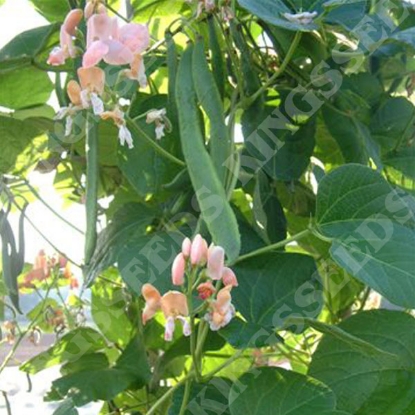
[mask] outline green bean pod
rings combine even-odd
[[[213,73],[220,96],[223,101],[225,92],[226,71],[223,56],[223,52],[219,40],[214,18],[213,15],[209,15],[207,19],[208,26],[209,42],[209,48],[211,52],[212,66],[216,69]]]
[[[192,72],[194,47],[191,43],[183,54],[178,71],[176,89],[176,96],[179,119],[180,133],[182,147],[191,180],[201,211],[201,215],[205,221],[215,243],[223,246],[230,260],[238,257],[240,249],[240,236],[235,216],[227,200],[224,188],[205,146],[198,110]]]
[[[228,130],[225,123],[224,114],[224,110],[221,98],[213,75],[209,68],[205,53],[204,44],[203,39],[199,38],[194,47],[192,63],[192,73],[196,92],[198,100],[205,111],[210,121],[210,153],[217,173],[222,183],[225,183],[227,172],[227,164],[231,151],[231,145]]]

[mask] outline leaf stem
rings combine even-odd
[[[276,79],[282,75],[290,62],[300,41],[302,36],[302,32],[298,31],[296,34],[284,59],[277,71],[263,84],[261,88],[257,90],[254,94],[248,97],[244,100],[241,103],[244,108],[248,107],[270,86],[274,83]]]
[[[141,138],[151,146],[155,149],[155,151],[165,158],[182,167],[186,166],[185,162],[177,158],[168,152],[147,135],[130,117],[126,117],[127,124],[129,128],[135,132],[135,134]]]
[[[156,411],[178,388],[184,384],[189,380],[193,378],[194,375],[195,374],[191,373],[185,377],[175,385],[166,391],[166,393],[158,399],[146,414],[147,415],[153,415],[157,413]]]
[[[249,253],[241,256],[234,261],[231,265],[238,263],[246,259],[254,257],[283,247],[289,243],[296,241],[307,236],[311,233],[311,229],[307,229],[303,231],[296,234],[291,237],[281,241],[256,250]]]

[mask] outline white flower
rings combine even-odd
[[[119,138],[121,145],[124,145],[125,142],[130,150],[131,149],[134,147],[133,142],[132,136],[125,124],[119,126]]]
[[[289,13],[284,13],[283,15],[288,21],[304,25],[307,25],[313,22],[314,18],[319,14],[316,12],[304,12],[300,13],[293,14]]]
[[[149,124],[154,122],[156,126],[155,131],[156,135],[156,139],[159,140],[163,137],[165,136],[164,130],[165,128],[165,122],[168,121],[166,117],[166,110],[167,109],[164,108],[157,110],[152,110],[147,113],[146,122]]]

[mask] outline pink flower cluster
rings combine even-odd
[[[102,60],[111,65],[130,65],[130,69],[125,72],[126,76],[138,80],[142,87],[146,86],[145,70],[141,54],[148,48],[150,41],[149,32],[147,26],[130,22],[120,27],[117,18],[108,16],[106,9],[103,5],[93,0],[87,3],[85,10],[85,16],[87,20],[87,48],[83,56],[83,68],[89,68],[95,66]],[[49,65],[63,65],[68,58],[74,58],[77,54],[77,50],[74,44],[74,39],[77,33],[77,29],[84,15],[83,11],[79,9],[74,9],[67,16],[60,30],[60,46],[52,50],[48,60]]]
[[[175,258],[172,265],[172,283],[177,286],[184,286],[186,282],[186,275],[195,275],[196,282],[190,281],[189,289],[191,293],[194,287],[190,285],[194,283],[200,299],[206,302],[207,312],[204,317],[212,331],[216,331],[228,324],[235,315],[235,310],[232,304],[231,290],[239,284],[233,271],[225,265],[225,252],[223,248],[212,244],[209,248],[205,239],[198,234],[192,241],[188,238],[184,239],[181,252]],[[183,325],[183,333],[186,337],[191,334],[188,318],[189,312],[186,295],[178,291],[170,291],[162,296],[156,288],[150,284],[145,284],[141,290],[146,303],[142,316],[143,325],[161,309],[166,319],[165,330],[165,339],[168,341],[172,340],[175,326],[175,320],[181,321]],[[219,285],[222,281],[224,288],[219,289]],[[216,288],[214,282],[218,284]]]
[[[53,49],[48,58],[48,64],[56,66],[64,64],[68,58],[74,58],[80,53],[74,43],[78,34],[78,27],[83,17],[87,19],[86,49],[82,58],[82,67],[78,69],[79,84],[72,79],[68,84],[67,90],[71,105],[60,110],[56,117],[58,119],[66,118],[65,136],[70,135],[72,128],[73,118],[77,111],[92,108],[95,115],[99,115],[104,119],[112,119],[119,129],[119,137],[121,144],[127,143],[129,149],[133,147],[132,136],[126,125],[123,112],[117,107],[105,112],[104,104],[101,98],[104,92],[105,82],[105,72],[97,66],[102,60],[111,65],[127,65],[131,67],[123,71],[124,76],[137,81],[141,87],[147,87],[147,82],[142,54],[148,47],[151,40],[147,26],[134,23],[130,23],[120,26],[116,17],[111,17],[107,14],[107,10],[100,0],[89,0],[86,5],[84,13],[81,9],[74,9],[67,15],[60,31],[60,46]]]

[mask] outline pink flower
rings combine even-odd
[[[223,269],[222,276],[222,280],[224,285],[227,286],[237,287],[239,285],[235,274],[231,268],[226,267]]]
[[[89,19],[87,25],[87,49],[83,58],[83,66],[88,67],[95,66],[102,60],[111,65],[121,65],[128,64],[132,65],[131,70],[137,77],[142,75],[142,69],[140,73],[140,66],[142,66],[142,62],[138,57],[149,46],[150,38],[147,26],[133,23],[126,24],[119,29],[116,17],[110,17],[106,14],[94,14]]]
[[[183,335],[188,336],[192,333],[188,319],[189,314],[186,296],[182,293],[175,291],[170,291],[162,296],[156,288],[150,284],[144,284],[142,288],[142,294],[146,302],[142,317],[143,324],[145,324],[160,310],[162,311],[166,320],[165,327],[165,341],[172,341],[175,328],[175,320],[179,320],[183,326]]]
[[[179,253],[174,260],[172,266],[172,279],[173,285],[177,285],[179,286],[184,284],[185,280],[185,268],[186,262],[183,253]]]
[[[89,19],[92,15],[96,13],[101,14],[105,14],[107,13],[106,9],[104,5],[100,3],[100,0],[88,0],[84,10],[84,14],[86,19]]]
[[[82,19],[83,13],[81,9],[73,9],[67,16],[64,22],[61,27],[60,32],[60,46],[53,49],[50,54],[47,63],[56,66],[61,65],[65,63],[66,59],[70,57],[73,58],[76,56],[76,49],[73,42],[73,37],[75,36],[77,27]]]
[[[218,246],[211,245],[208,251],[207,266],[207,275],[214,280],[221,280],[224,267],[225,252],[222,247]]]
[[[200,265],[204,264],[206,262],[207,258],[207,254],[208,248],[206,240],[204,240],[200,234],[197,234],[194,239],[191,246],[190,258],[192,266]]]
[[[226,286],[219,291],[216,300],[212,301],[210,308],[210,312],[205,315],[205,320],[209,323],[211,331],[216,331],[225,326],[231,321],[235,314],[235,309],[231,302],[231,296],[230,292],[233,286]]]

